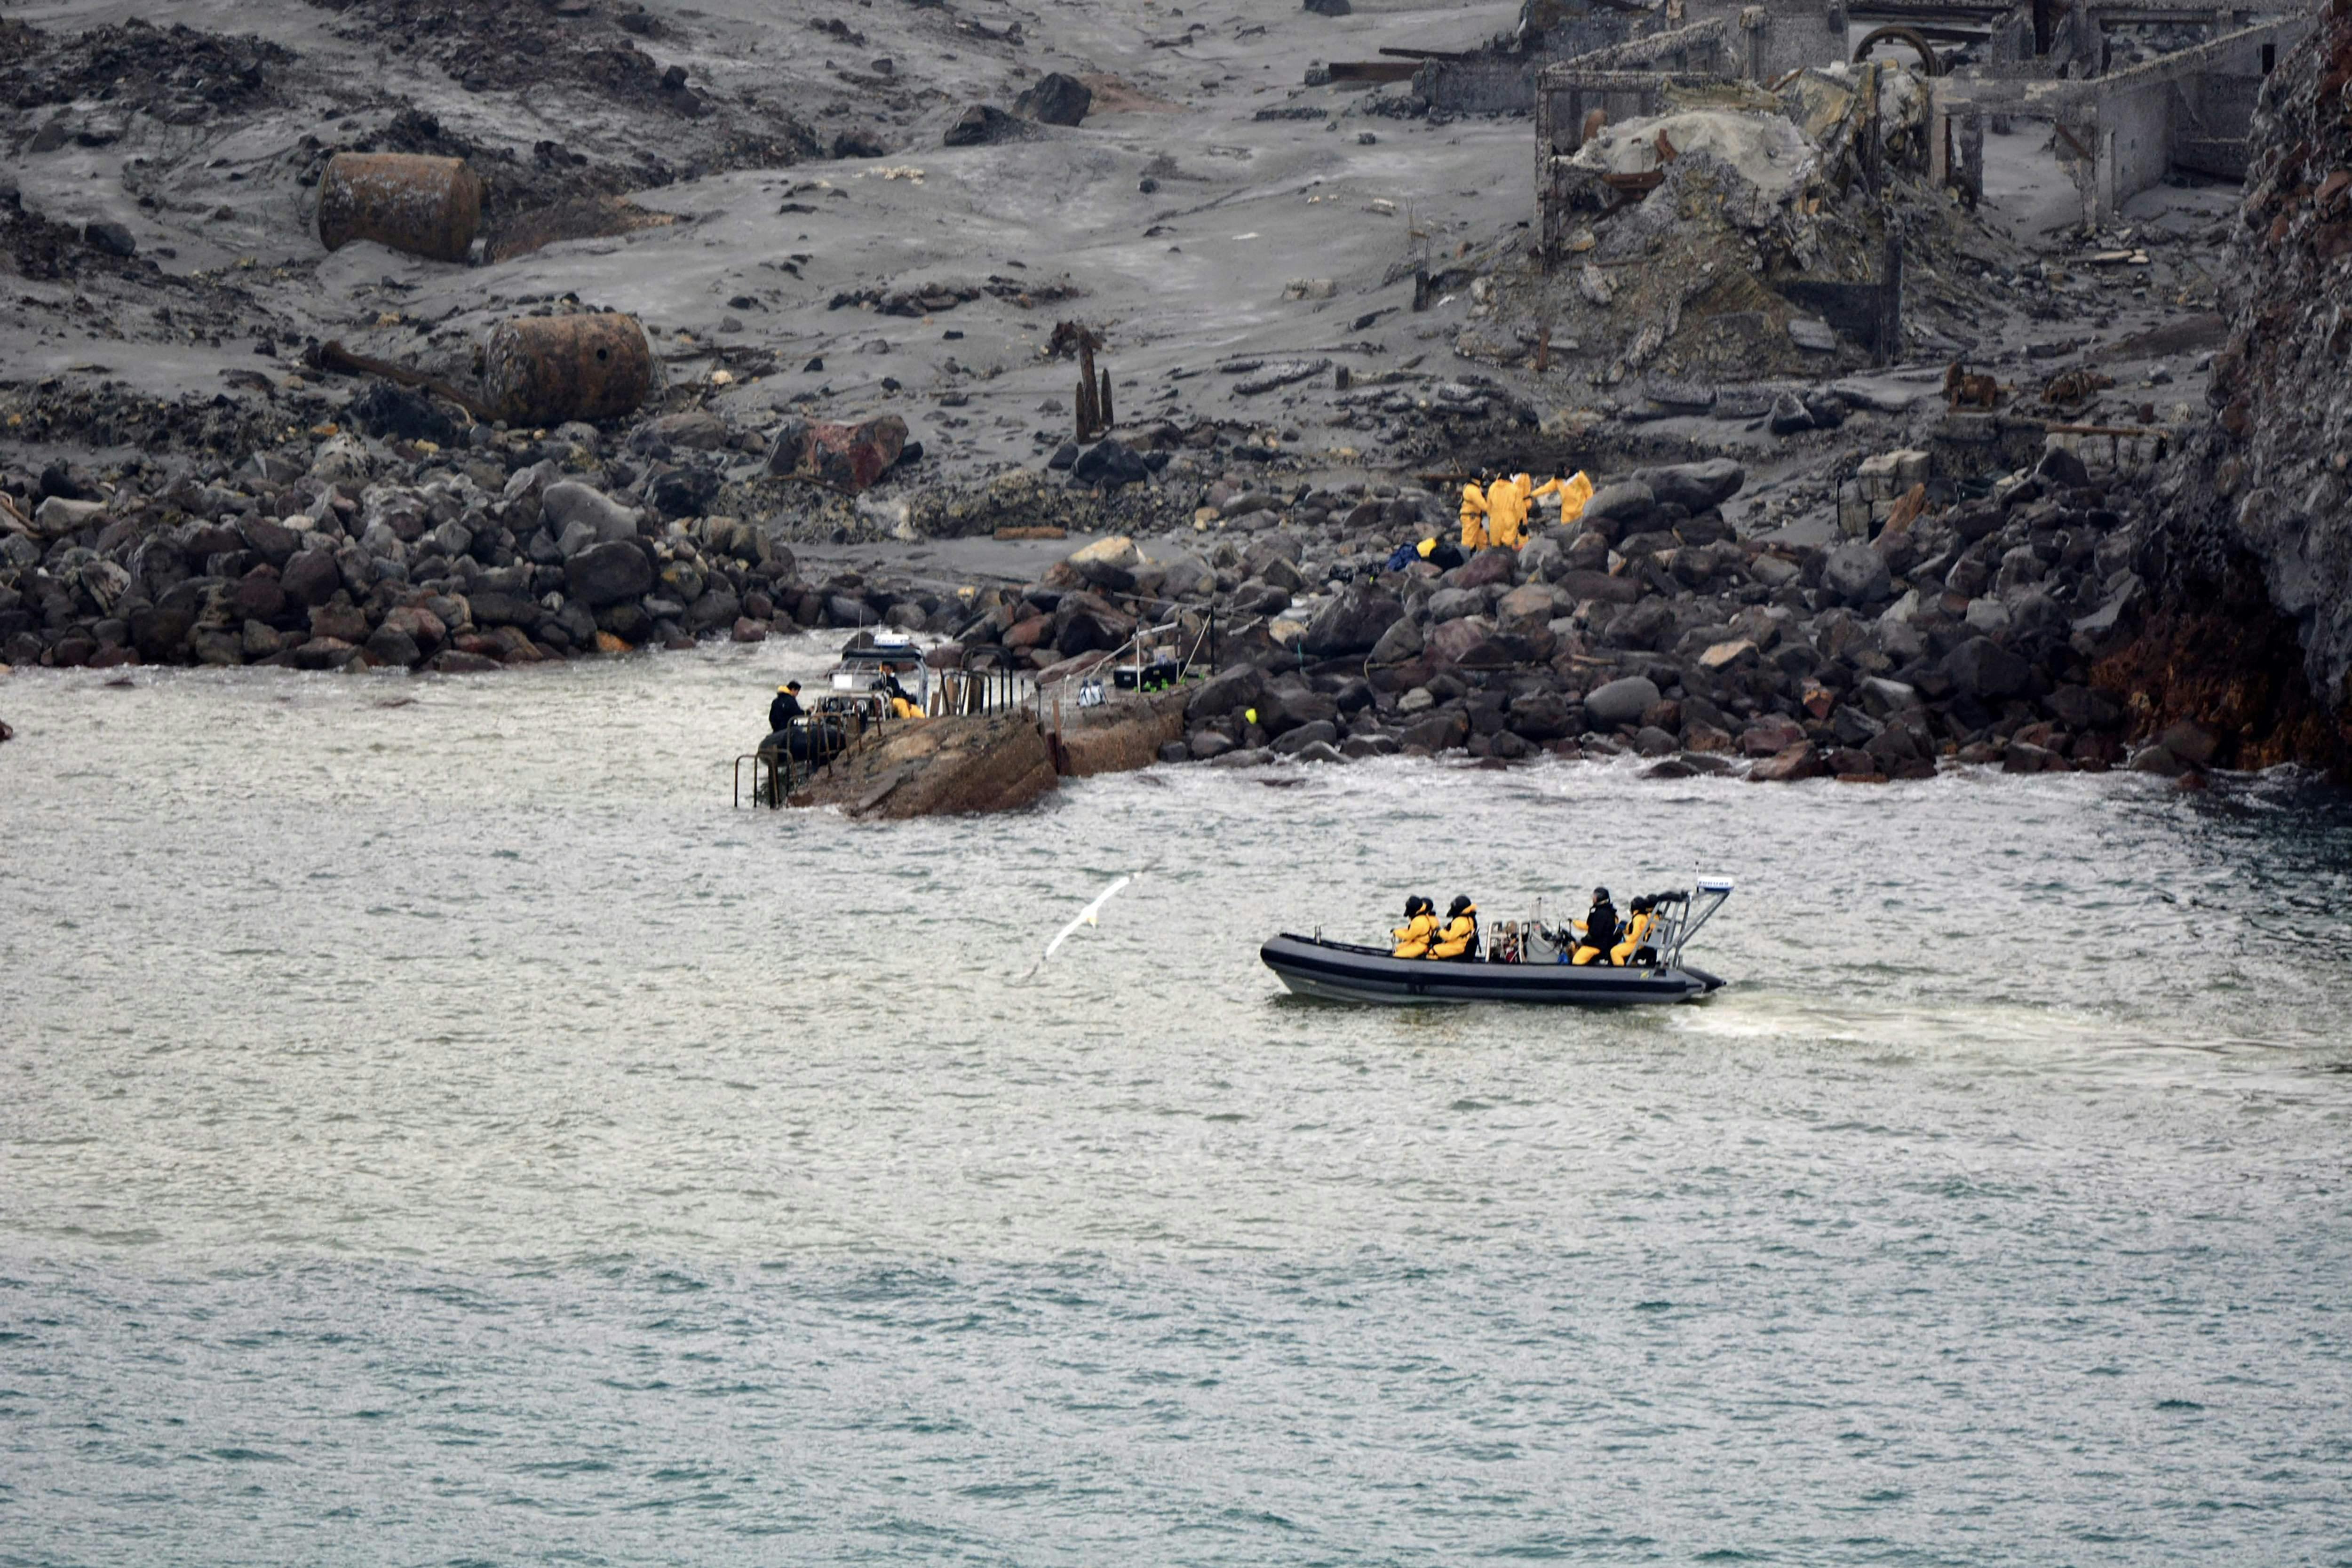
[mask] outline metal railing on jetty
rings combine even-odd
[[[831,768],[875,743],[905,720],[895,719],[887,697],[877,691],[820,697],[816,710],[793,721],[786,732],[795,743],[736,755],[733,767],[733,804],[779,809]],[[1099,672],[1112,670],[1114,685],[1143,691],[1170,689],[1215,668],[1220,627],[1216,610],[1209,606],[1195,616],[1179,613],[1154,626],[1139,626],[1126,640],[1073,676],[1078,684],[1076,706],[1084,709],[1107,700]],[[979,716],[1021,709],[1033,712],[1060,768],[1068,679],[1041,686],[1034,671],[1002,668],[934,669],[925,666],[920,703],[926,717]]]
[[[824,773],[875,743],[898,725],[914,721],[895,718],[887,694],[869,691],[818,698],[816,710],[793,721],[785,731],[787,745],[736,755],[733,767],[734,804],[779,809]],[[982,715],[1019,709],[1043,713],[1042,697],[1031,672],[1003,668],[926,670],[919,702],[927,717]]]

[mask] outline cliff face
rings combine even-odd
[[[2139,566],[2154,602],[2137,640],[2102,665],[2102,680],[2125,692],[2144,729],[2189,718],[2221,736],[2226,759],[2242,767],[2300,760],[2352,778],[2352,504],[2347,505],[2352,468],[2352,7],[2335,0],[2313,34],[2282,58],[2265,85],[2252,129],[2253,153],[2230,272],[2231,332],[2213,365],[2210,425],[2186,442],[2159,481]]]

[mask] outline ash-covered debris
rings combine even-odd
[[[264,37],[208,33],[179,23],[160,28],[140,19],[69,34],[0,18],[0,99],[21,111],[91,103],[89,111],[49,117],[42,126],[58,146],[70,140],[84,145],[102,145],[121,136],[126,116],[142,113],[171,125],[198,125],[217,113],[251,110],[282,93],[284,68],[297,58],[292,51]]]

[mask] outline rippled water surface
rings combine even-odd
[[[1648,782],[1620,767],[1167,770],[1079,784],[1022,816],[877,826],[730,809],[728,760],[760,731],[769,689],[824,656],[799,643],[463,681],[223,673],[23,674],[1,682],[0,977],[0,1563],[1453,1563],[1495,1559],[1824,1563],[2352,1563],[2351,810],[2333,793],[2274,778],[2184,797],[2141,778],[1958,776],[1884,789]],[[1735,984],[1706,1005],[1633,1014],[1350,1010],[1286,998],[1255,951],[1283,926],[1361,936],[1416,892],[1475,894],[1490,917],[1671,885],[1697,869],[1736,874],[1741,889],[1691,955]],[[1041,968],[1045,940],[1118,875],[1144,871]]]

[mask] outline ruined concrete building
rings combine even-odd
[[[2235,180],[2243,174],[2255,95],[2281,53],[2313,26],[2307,10],[2281,14],[2181,0],[2034,0],[2020,6],[1967,0],[1670,0],[1651,21],[1608,14],[1622,39],[1538,67],[1530,73],[1537,124],[1537,226],[1546,258],[1595,210],[1590,179],[1567,164],[1593,125],[1661,113],[1696,96],[1735,104],[1737,89],[1777,93],[1806,68],[1866,59],[1882,46],[1899,45],[1927,85],[1920,153],[1932,183],[1955,186],[1971,202],[1982,195],[1982,141],[1988,121],[2019,120],[2049,122],[2056,155],[2079,194],[2084,225],[2109,223],[2124,202],[2179,169]],[[2133,64],[2118,54],[2111,30],[2126,27],[2184,44]],[[1595,24],[1571,17],[1561,37],[1584,37]]]

